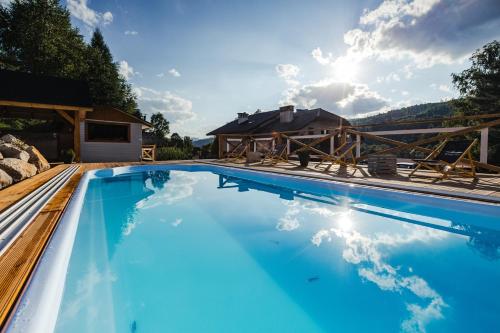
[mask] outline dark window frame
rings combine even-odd
[[[85,142],[108,143],[130,143],[131,141],[131,125],[130,123],[126,123],[110,122],[102,121],[86,120],[85,123]],[[90,123],[102,125],[115,126],[120,126],[127,127],[127,140],[123,140],[119,141],[110,139],[109,140],[103,139],[89,139],[89,131],[88,126]]]

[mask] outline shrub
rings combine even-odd
[[[174,147],[159,147],[161,148],[157,148],[156,155],[156,160],[162,161],[167,160],[180,160],[189,159],[191,158],[190,153],[189,153],[184,150],[180,148]]]

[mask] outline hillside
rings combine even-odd
[[[451,115],[453,108],[450,102],[439,102],[435,103],[428,103],[411,106],[393,110],[388,112],[368,117],[348,120],[354,125],[377,124],[381,124],[399,121],[438,118],[446,117]],[[432,123],[430,124],[421,124],[410,126],[405,126],[405,128],[411,128],[417,126],[420,128],[435,127],[441,125],[438,123]],[[385,130],[401,128],[401,124],[397,126],[382,126],[376,128],[379,130]]]

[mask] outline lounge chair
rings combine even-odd
[[[279,143],[269,152],[265,155],[262,161],[262,165],[263,164],[268,160],[269,160],[270,164],[276,164],[279,162],[283,162],[288,163],[287,144],[285,143]]]
[[[235,148],[226,154],[225,158],[226,160],[235,161],[244,158],[248,150],[250,144],[250,140],[242,140]]]
[[[451,141],[447,139],[440,144],[424,159],[419,159],[413,160],[419,164],[415,168],[409,175],[409,178],[413,176],[417,170],[424,168],[442,174],[435,180],[440,180],[445,179],[453,175],[458,176],[476,178],[476,172],[471,153],[471,150],[478,141],[477,139],[473,140]],[[467,161],[470,166],[470,170],[463,167],[463,160]]]
[[[353,152],[356,147],[356,141],[347,141],[341,145],[331,154],[326,154],[322,157],[320,161],[315,167],[317,168],[324,163],[330,162],[331,164],[327,168],[327,169],[336,164],[347,166],[351,165],[356,168],[357,162],[354,152]]]

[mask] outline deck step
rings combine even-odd
[[[79,166],[75,165],[69,167],[33,191],[17,202],[0,213],[0,255],[4,252],[15,239],[35,217],[59,189],[61,189],[79,168]]]

